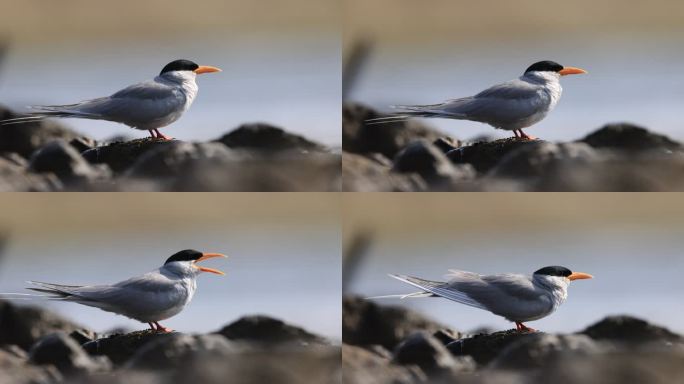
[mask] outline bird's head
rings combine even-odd
[[[548,266],[535,271],[533,275],[535,278],[554,285],[562,285],[567,286],[572,280],[586,279],[590,279],[594,277],[589,274],[581,272],[573,272],[569,269],[561,266]]]
[[[168,64],[161,70],[160,75],[161,76],[168,79],[179,81],[190,79],[195,80],[196,75],[205,73],[220,72],[221,69],[211,66],[201,66],[189,60],[182,59],[173,61]]]
[[[545,80],[556,80],[563,76],[577,74],[586,74],[588,71],[574,67],[566,67],[553,61],[545,60],[547,61],[540,61],[533,64],[525,70],[524,76]]]
[[[181,274],[196,275],[202,272],[207,272],[225,276],[225,273],[216,269],[200,266],[196,263],[207,259],[221,257],[225,258],[225,255],[218,253],[204,253],[194,250],[184,250],[176,253],[167,259],[163,267],[169,269]]]

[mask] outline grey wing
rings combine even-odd
[[[390,275],[391,277],[433,294],[447,299],[478,308],[485,309],[485,308],[466,294],[450,288],[448,283],[443,282],[431,281],[414,277],[402,275]]]
[[[141,122],[150,123],[183,109],[186,102],[186,97],[179,89],[156,81],[151,80],[132,85],[117,92],[110,96],[83,101],[75,104],[63,105],[39,106],[33,107],[42,111],[71,113],[78,117],[108,120],[119,122],[134,126]]]
[[[521,304],[525,304],[538,299],[541,295],[534,285],[529,277],[523,275],[511,274],[487,275],[480,275],[478,279],[465,278],[458,273],[462,271],[453,271],[452,278],[448,284],[450,289],[462,292],[480,304],[485,308],[497,314],[505,314],[512,310],[519,308]]]

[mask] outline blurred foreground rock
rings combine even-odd
[[[397,309],[369,303],[363,306],[359,298],[347,297],[343,309],[343,358],[344,382],[349,384],[410,383],[472,383],[593,384],[634,382],[663,384],[677,382],[684,374],[684,342],[681,336],[666,329],[637,318],[626,316],[608,317],[575,334],[522,333],[515,330],[509,330],[469,336],[459,334],[448,329],[435,330],[433,323],[428,323],[421,329],[415,326],[417,313],[404,309],[403,316],[397,316]],[[403,332],[397,343],[393,340],[389,348],[381,347],[377,335],[386,334],[386,327],[395,330],[414,329],[410,332]]]
[[[609,124],[574,142],[560,143],[512,138],[464,143],[420,124],[420,120],[385,124],[368,124],[365,120],[383,116],[376,111],[358,104],[349,103],[344,106],[343,135],[343,191],[620,191],[684,191],[684,145],[667,137],[628,123]]]
[[[205,334],[162,333],[149,330],[100,337],[89,331],[82,329],[47,311],[32,307],[16,308],[0,301],[0,333],[0,383],[105,383],[158,384],[171,382],[217,384],[222,383],[253,384],[267,382],[291,384],[310,383],[342,383],[341,348],[322,337],[295,326],[267,316],[247,316],[227,325],[215,333]]]
[[[339,191],[341,187],[341,154],[303,137],[266,124],[245,124],[210,142],[195,142],[167,141],[151,138],[100,143],[78,134],[51,121],[0,126],[0,191]],[[0,119],[17,117],[12,112],[0,107]]]

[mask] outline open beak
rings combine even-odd
[[[197,74],[209,73],[216,72],[221,72],[221,69],[211,66],[199,66],[198,68],[193,71]]]
[[[195,265],[199,270],[204,272],[208,272],[220,275],[225,275],[225,273],[216,269],[204,267],[196,265],[196,263],[201,261],[204,260],[212,258],[227,258],[227,256],[219,253],[203,253],[203,254],[200,258],[195,261]]]
[[[564,67],[563,69],[558,72],[562,76],[570,75],[575,74],[584,74],[588,73],[588,72],[582,69],[574,67]]]
[[[568,279],[572,281],[572,280],[585,279],[589,279],[593,278],[593,276],[589,274],[581,272],[572,272],[568,277]]]

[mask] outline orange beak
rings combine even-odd
[[[589,274],[580,272],[572,272],[568,277],[568,279],[572,281],[572,280],[585,279],[589,279],[593,278],[593,276]]]
[[[223,258],[227,258],[227,256],[219,253],[203,253],[203,255],[198,259],[194,262],[196,263],[206,259],[222,257]],[[203,267],[196,265],[195,265],[199,270],[204,272],[208,272],[220,275],[225,275],[225,273],[221,271],[211,268]]]
[[[221,72],[221,69],[211,66],[199,66],[198,68],[193,71],[197,74],[209,73],[216,72]]]
[[[562,76],[570,75],[575,74],[584,74],[588,73],[588,72],[582,69],[574,67],[565,67],[558,73]]]

